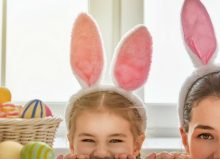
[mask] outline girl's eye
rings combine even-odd
[[[198,135],[198,138],[205,140],[213,140],[214,139],[213,135],[206,133]]]
[[[90,139],[83,139],[80,141],[85,142],[96,142],[94,140]]]
[[[109,141],[111,142],[109,143],[118,143],[123,142],[123,140],[117,139],[113,139]]]

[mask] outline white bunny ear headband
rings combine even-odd
[[[69,101],[66,112],[66,122],[68,130],[72,109],[75,101],[84,95],[94,92],[101,91],[114,91],[120,94],[129,99],[136,105],[144,108],[143,102],[131,92],[141,87],[146,81],[149,73],[151,61],[152,51],[152,41],[151,36],[146,27],[142,25],[137,26],[128,33],[119,43],[115,52],[115,56],[113,70],[112,69],[115,85],[116,86],[105,86],[100,84],[102,74],[104,66],[104,54],[102,42],[100,34],[97,26],[93,18],[85,13],[81,13],[78,17],[75,22],[72,32],[71,50],[71,54],[70,59],[73,72],[77,78],[82,87],[80,91],[72,96]],[[141,110],[139,112],[143,119],[146,119],[145,111]],[[145,125],[144,131],[146,128],[146,123]]]
[[[183,33],[185,42],[187,46],[188,52],[194,65],[197,69],[187,78],[182,87],[179,96],[179,112],[180,126],[183,126],[184,122],[183,116],[184,112],[185,101],[187,97],[189,91],[196,81],[205,76],[212,73],[220,71],[220,66],[215,65],[211,60],[215,57],[214,55],[216,51],[216,39],[212,23],[208,13],[206,9],[202,3],[198,0],[185,0],[182,10],[181,17]]]

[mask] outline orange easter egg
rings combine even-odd
[[[3,118],[18,118],[20,116],[20,112],[19,108],[15,105],[11,103],[2,103],[4,104],[0,104],[0,117]]]
[[[11,101],[11,94],[9,89],[5,87],[0,87],[0,103],[3,103]]]

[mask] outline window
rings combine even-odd
[[[6,51],[3,50],[1,58],[6,55],[6,63],[4,59],[0,66],[3,66],[1,80],[12,92],[13,97],[13,101],[20,101],[24,103],[34,98],[40,98],[52,107],[54,114],[64,116],[66,102],[70,96],[81,88],[70,70],[69,57],[70,39],[72,26],[75,17],[82,11],[87,11],[93,15],[100,27],[105,47],[107,59],[107,67],[109,68],[111,58],[117,43],[124,34],[126,32],[134,26],[144,22],[144,0],[129,1],[125,0],[107,0],[73,1],[69,0],[67,1],[55,0],[57,1],[45,0],[35,1],[23,0],[17,1],[7,0],[7,38],[3,38],[3,44],[5,44]],[[159,136],[162,134],[157,132],[170,132],[170,127],[175,129],[177,124],[172,116],[176,115],[175,107],[171,107],[167,110],[162,104],[148,105],[148,135]],[[153,61],[152,68],[146,91],[151,90],[148,85],[152,86],[151,79],[154,73],[154,65],[155,61]],[[63,122],[59,128],[58,135],[65,136],[65,122]],[[153,26],[148,23],[155,24],[149,20],[146,24],[155,40]],[[137,92],[140,97],[145,98],[143,89]],[[167,120],[161,120],[161,116],[171,121],[168,128]],[[147,100],[147,102],[153,102],[160,103],[156,100]],[[154,42],[154,57],[156,46],[156,42]],[[106,81],[111,80],[108,75]],[[166,117],[167,113],[169,118]],[[1,0],[5,2],[6,0]]]
[[[151,69],[149,78],[145,87],[145,102],[148,103],[148,132],[151,136],[155,136],[174,137],[179,135],[178,128],[177,106],[178,98],[179,91],[183,82],[190,73],[195,69],[186,50],[184,46],[184,42],[182,36],[181,23],[180,19],[180,15],[183,3],[182,0],[171,1],[155,0],[145,0],[144,11],[145,11],[144,16],[145,24],[149,29],[152,35],[153,39],[153,56]],[[219,16],[220,18],[220,12],[218,8],[220,1],[216,0],[209,1],[207,0],[202,1],[209,13],[212,20],[214,26],[217,39],[220,38],[220,32],[218,28],[220,27]],[[220,58],[219,53],[214,61],[219,64]]]
[[[70,96],[80,88],[78,83],[72,73],[69,60],[71,31],[74,20],[81,11],[88,12],[88,1],[76,1],[68,0],[64,1],[60,0],[41,0],[35,1],[31,0],[21,0],[17,1],[11,0],[1,0],[1,7],[4,10],[0,14],[1,21],[0,28],[3,32],[0,33],[1,42],[0,46],[2,50],[0,56],[0,82],[11,90],[12,94],[12,101],[24,104],[30,100],[37,98],[42,100],[48,104],[56,115],[61,116],[64,120],[64,115],[66,102]],[[65,122],[63,121],[59,128],[57,135],[66,136],[65,126]]]
[[[145,98],[146,102],[155,103],[175,103],[178,101],[178,97],[179,91],[183,82],[187,76],[189,76],[194,69],[193,65],[184,46],[184,42],[182,36],[181,23],[180,19],[180,15],[183,3],[182,0],[169,1],[157,0],[145,0],[145,23],[149,29],[152,35],[153,39],[153,57],[151,70],[149,79],[145,87]],[[207,1],[209,0],[203,0],[202,3],[204,4],[208,11],[212,20],[217,36],[217,38],[220,38],[219,29],[220,24],[219,20],[220,14],[218,7],[217,7],[220,2],[217,0]],[[220,61],[219,55],[215,61]]]
[[[186,76],[190,74],[193,69],[190,59],[187,54],[186,50],[184,46],[181,34],[180,17],[180,13],[183,1],[179,0],[173,1],[151,0],[147,0],[145,6],[145,22],[152,34],[153,40],[153,48],[154,50],[150,77],[145,87],[145,101],[153,103],[176,103],[178,99],[178,94],[180,87],[184,80]]]
[[[7,3],[7,17],[0,15],[1,22],[0,27],[4,31],[0,33],[1,41],[0,46],[2,50],[0,57],[0,82],[5,85],[12,91],[13,101],[17,101],[26,102],[34,98],[39,98],[46,102],[49,102],[55,114],[60,114],[63,118],[66,102],[71,95],[81,88],[72,73],[69,62],[70,44],[71,31],[74,20],[78,13],[82,11],[88,12],[93,15],[100,27],[105,47],[107,59],[107,67],[109,68],[114,49],[121,36],[135,25],[141,23],[145,23],[152,35],[153,39],[153,56],[150,74],[146,85],[144,89],[138,91],[139,96],[143,98],[147,104],[148,124],[148,135],[155,136],[178,136],[178,121],[176,109],[176,105],[181,84],[184,80],[194,69],[184,46],[181,33],[180,18],[180,13],[183,1],[181,0],[172,1],[154,0],[136,0],[132,1],[124,0],[92,0],[76,1],[68,0],[64,1],[60,0],[21,0],[17,1],[9,0],[0,0]],[[220,21],[218,20],[220,16],[220,12],[217,6],[220,1],[216,0],[209,1],[203,0],[212,19],[217,37],[220,38]],[[65,123],[63,122],[60,128],[59,135],[65,135],[64,131]],[[220,61],[219,55],[215,61]],[[7,25],[3,19],[7,18]],[[105,79],[110,81],[109,76]],[[3,29],[6,24],[6,30]],[[7,33],[5,38],[4,33]]]
[[[70,96],[80,88],[74,77],[70,68],[69,56],[70,52],[70,44],[71,32],[74,19],[78,14],[80,12],[88,10],[88,1],[76,1],[68,0],[64,1],[60,0],[37,0],[39,1],[21,0],[17,1],[11,0],[7,0],[7,17],[6,66],[6,86],[11,90],[13,97],[13,101],[22,101],[26,102],[31,99],[38,98],[44,101],[62,102],[67,101]]]

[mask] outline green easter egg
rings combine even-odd
[[[40,142],[31,142],[27,144],[22,148],[21,153],[21,159],[55,159],[55,153],[53,149],[48,145],[46,143]]]

